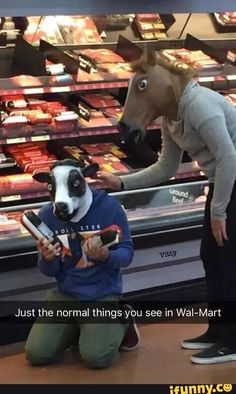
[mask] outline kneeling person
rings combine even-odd
[[[40,269],[45,275],[56,278],[58,288],[50,292],[48,302],[68,302],[72,301],[78,303],[78,309],[81,302],[102,301],[103,306],[111,301],[118,306],[122,293],[122,283],[121,268],[129,266],[133,258],[133,246],[126,216],[124,211],[120,204],[114,197],[107,195],[104,191],[92,190],[85,181],[85,177],[94,175],[98,167],[91,165],[81,170],[77,162],[70,160],[64,160],[55,164],[50,173],[40,172],[33,176],[38,182],[47,182],[52,202],[44,206],[39,213],[39,217],[56,235],[61,242],[53,246],[43,239],[38,241],[38,249],[39,253],[38,264]],[[73,345],[78,337],[80,355],[89,367],[96,368],[108,367],[117,356],[120,350],[132,350],[137,348],[139,344],[139,334],[135,322],[131,321],[126,323],[116,319],[114,323],[98,322],[85,322],[80,325],[76,319],[64,323],[50,322],[42,324],[38,321],[33,325],[26,344],[26,358],[34,365],[40,365],[52,363],[67,349]],[[92,242],[91,235],[112,225],[116,225],[122,231],[122,240],[109,248],[105,246],[98,246]]]

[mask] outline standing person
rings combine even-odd
[[[134,133],[134,140],[143,139],[147,125],[158,116],[163,116],[162,133],[162,150],[158,161],[151,166],[137,173],[119,177],[113,174],[102,172],[97,174],[97,183],[114,190],[127,190],[155,186],[175,176],[184,151],[188,152],[189,156],[198,163],[200,167],[209,179],[209,192],[207,197],[200,254],[205,268],[209,302],[223,302],[236,301],[236,145],[236,110],[230,102],[218,93],[199,85],[192,76],[171,66],[163,61],[156,58],[155,61],[141,60],[131,81],[120,125],[121,135],[130,138]],[[188,349],[202,349],[197,354],[191,357],[191,362],[199,364],[209,364],[236,360],[236,327],[234,320],[236,315],[236,311],[232,310],[232,320],[230,324],[225,324],[215,318],[209,319],[209,327],[205,333],[196,338],[183,340],[182,347]]]

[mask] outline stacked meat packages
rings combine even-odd
[[[119,79],[129,79],[132,74],[130,64],[126,62],[121,56],[109,49],[86,49],[76,53],[77,58],[79,59],[80,65],[78,76],[78,82],[93,80],[97,81]]]
[[[165,26],[164,25],[161,19],[159,14],[137,14],[135,20],[135,24],[137,28],[142,39],[147,40],[153,40],[161,38],[166,38]]]
[[[85,93],[87,94],[73,96],[72,101],[75,106],[77,111],[79,115],[79,127],[84,129],[87,128],[100,128],[116,126],[119,119],[122,113],[122,108],[118,100],[113,95],[106,93]]]
[[[42,142],[38,143],[28,143],[24,144],[24,148],[20,145],[11,145],[7,147],[7,150],[12,156],[16,161],[21,170],[26,173],[32,173],[38,170],[49,171],[52,164],[57,160],[56,156],[48,152],[45,143]]]
[[[206,54],[200,50],[193,51],[185,49],[169,50],[163,50],[162,52],[164,56],[174,63],[178,61],[185,63],[190,66],[196,69],[201,76],[206,75],[217,75],[222,74],[223,65],[219,63]]]
[[[55,16],[55,20],[58,26],[66,44],[72,44],[101,43],[102,40],[93,21],[93,19],[89,16]]]
[[[84,144],[80,146],[66,146],[63,148],[67,155],[67,156],[80,161],[84,165],[92,163],[98,163],[100,170],[106,171],[114,173],[125,173],[129,172],[129,167],[125,164],[123,160],[127,157],[125,153],[121,151],[119,147],[112,143],[101,143],[97,144]]]
[[[48,153],[48,152],[44,143],[28,143],[23,145],[10,145],[5,148],[5,155],[9,154],[14,160],[17,163],[18,167],[23,173],[20,173],[12,175],[6,175],[0,176],[0,195],[3,196],[19,195],[23,196],[38,192],[46,191],[46,185],[36,182],[32,177],[32,172],[39,170],[43,170],[48,171],[56,159],[55,155]]]
[[[215,16],[217,19],[217,21],[223,25],[228,26],[235,26],[236,28],[236,12],[225,12],[221,13],[215,14]]]
[[[15,96],[4,96],[1,98],[2,114],[1,112],[2,127],[0,127],[0,136],[6,138],[20,136],[29,136],[37,134],[57,133],[64,132],[74,132],[77,128],[78,120],[78,116],[74,111],[70,111],[67,106],[57,101],[48,101],[45,99],[33,98],[29,98],[29,96],[19,95]]]

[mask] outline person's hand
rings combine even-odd
[[[228,241],[228,238],[226,230],[226,220],[216,220],[212,219],[211,221],[211,225],[212,233],[218,245],[219,246],[223,246],[224,242],[224,241]]]
[[[109,249],[105,246],[101,247],[93,244],[91,239],[87,239],[84,244],[83,246],[83,250],[89,259],[96,261],[106,262],[108,260],[109,256]]]
[[[96,182],[95,185],[100,188],[105,188],[113,190],[121,190],[121,179],[116,175],[109,172],[103,171],[99,171],[96,175],[96,179],[95,177]]]
[[[41,239],[37,241],[37,245],[38,251],[46,262],[49,262],[53,260],[57,254],[61,252],[61,248],[59,243],[56,243],[54,246],[50,243],[51,242],[44,239]]]

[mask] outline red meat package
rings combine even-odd
[[[121,151],[121,150],[119,147],[112,143],[101,143],[99,144],[85,144],[81,145],[81,148],[91,155],[102,155],[111,153],[112,154],[116,157],[120,159],[125,158],[127,157],[125,153]]]
[[[72,44],[101,43],[101,39],[96,27],[91,17],[89,16],[56,16],[55,19],[65,40],[66,44]]]
[[[21,230],[19,224],[19,223],[15,218],[11,217],[10,217],[9,213],[4,213],[4,212],[0,214],[0,238],[7,237],[15,235],[19,235],[21,234]]]
[[[99,64],[102,63],[120,63],[124,62],[124,59],[120,56],[111,50],[109,49],[86,49],[81,51],[81,54],[83,54],[90,58]]]
[[[20,167],[25,171],[23,172],[32,173],[36,169],[48,169],[57,159],[55,156],[47,151],[45,143],[29,143],[24,145],[24,151],[18,145],[8,146],[8,152],[10,152],[17,162]]]
[[[89,156],[90,161],[93,163],[97,163],[99,166],[100,170],[106,171],[114,173],[120,172],[125,173],[129,172],[129,169],[125,164],[121,163],[119,159],[111,154],[106,154],[102,156]]]
[[[79,121],[79,125],[84,128],[89,127],[87,128],[105,127],[109,127],[113,125],[111,121],[105,117],[101,111],[99,111],[91,110],[90,114],[90,118],[88,121],[84,119],[80,118]]]
[[[115,107],[120,106],[120,105],[119,101],[109,94],[93,93],[83,94],[82,98],[85,102],[95,109],[100,109],[110,107]]]
[[[43,186],[37,182],[32,178],[32,174],[24,173],[26,174],[22,174],[12,175],[0,177],[0,195],[4,196],[8,195],[23,194],[29,193],[33,191],[46,190],[46,188],[43,184]]]
[[[112,118],[113,119],[117,122],[119,121],[122,115],[123,111],[123,107],[113,107],[109,108],[105,108],[103,111],[103,112],[108,118]]]

